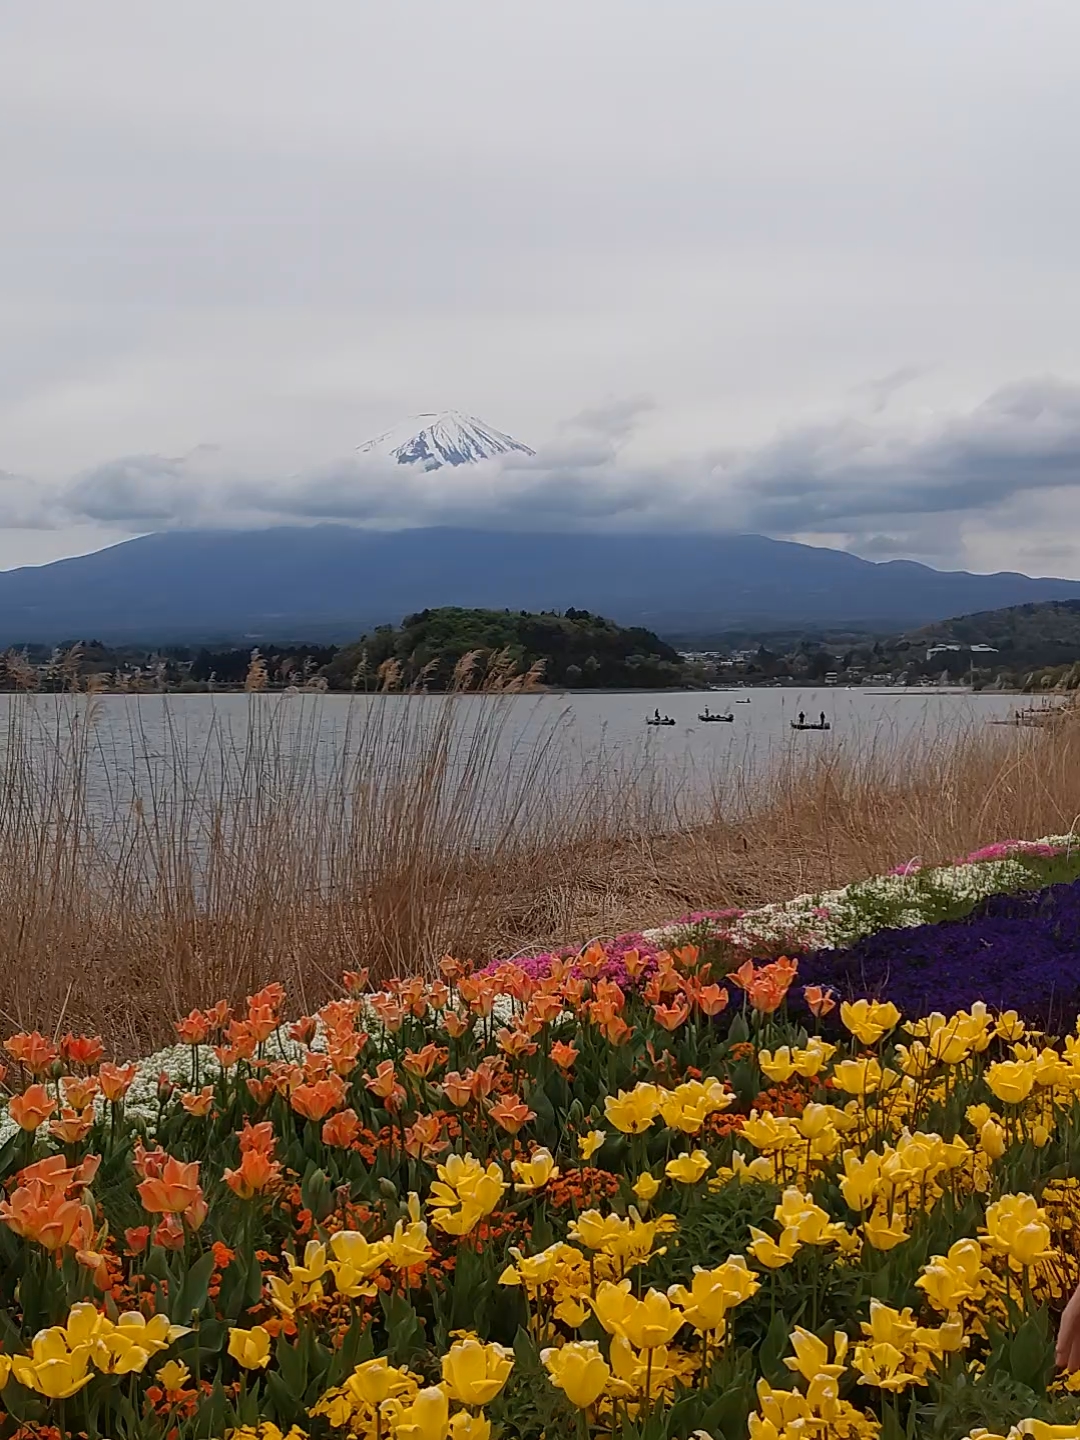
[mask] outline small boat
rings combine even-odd
[[[743,704],[748,704],[752,702],[749,697],[746,698],[736,699],[734,703]]]
[[[827,731],[831,729],[831,725],[829,721],[820,722],[801,722],[793,720],[790,723],[792,729],[801,731],[805,730],[822,731]]]
[[[705,712],[699,712],[698,717],[699,721],[707,723],[717,722],[730,723],[734,722],[734,715],[730,712],[723,714],[711,713],[706,706]]]
[[[646,717],[645,723],[650,726],[674,726],[676,723],[675,719],[666,716],[664,717]]]

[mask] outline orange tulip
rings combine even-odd
[[[263,1151],[249,1150],[242,1155],[240,1165],[235,1169],[224,1169],[223,1176],[226,1183],[241,1199],[250,1199],[265,1192],[279,1180],[281,1171],[280,1162],[270,1159]]]
[[[89,1105],[80,1111],[67,1107],[63,1108],[59,1118],[49,1122],[49,1133],[65,1144],[77,1144],[86,1138],[93,1126],[94,1120],[93,1106]]]
[[[339,1076],[335,1075],[309,1084],[300,1085],[293,1091],[290,1100],[293,1110],[302,1116],[314,1122],[322,1121],[327,1115],[341,1106],[345,1097],[346,1086]]]
[[[336,1148],[348,1148],[353,1144],[360,1132],[361,1126],[355,1111],[350,1108],[341,1111],[326,1120],[322,1128],[322,1139],[323,1143]]]
[[[5,1048],[19,1063],[23,1065],[35,1076],[44,1075],[58,1055],[57,1049],[48,1038],[36,1031],[29,1033],[21,1033],[11,1036],[5,1043]]]
[[[446,1029],[451,1038],[455,1039],[461,1037],[469,1027],[471,1023],[470,1017],[461,1015],[455,1011],[448,1011],[444,1014],[443,1022]]]
[[[517,1096],[511,1095],[503,1098],[489,1110],[492,1118],[511,1135],[516,1135],[525,1124],[536,1116]]]
[[[74,1109],[81,1110],[91,1104],[100,1090],[100,1083],[96,1076],[79,1077],[67,1076],[62,1079],[61,1084],[66,1103]]]
[[[203,1198],[199,1180],[199,1162],[182,1162],[171,1156],[167,1156],[158,1175],[149,1177],[141,1182],[137,1188],[144,1209],[152,1213],[181,1214]]]
[[[396,1081],[394,1062],[388,1059],[381,1062],[377,1067],[375,1076],[366,1078],[366,1088],[373,1093],[381,1098],[389,1098],[395,1089]]]
[[[448,1050],[429,1042],[418,1051],[406,1049],[402,1063],[405,1070],[417,1077],[427,1077],[434,1069],[441,1068],[448,1057]]]
[[[629,1040],[633,1031],[621,1015],[613,1014],[603,1021],[599,1027],[606,1040],[613,1046],[620,1046]]]
[[[437,1116],[431,1115],[419,1116],[412,1126],[405,1130],[405,1151],[416,1159],[439,1153],[448,1148],[449,1141],[441,1138],[441,1124]]]
[[[287,1032],[290,1038],[304,1045],[310,1045],[317,1031],[317,1022],[314,1016],[304,1016],[289,1026]]]
[[[690,1008],[684,997],[680,998],[677,1002],[669,1006],[665,1005],[654,1005],[653,1010],[654,1017],[667,1031],[672,1032],[684,1023],[690,1014]]]
[[[343,975],[343,984],[346,991],[350,996],[357,996],[363,994],[368,982],[369,970],[365,968],[358,971],[346,971]]]
[[[241,1153],[256,1151],[272,1156],[276,1145],[276,1139],[272,1123],[266,1120],[253,1125],[245,1118],[243,1129],[237,1133]]]
[[[181,1041],[192,1046],[201,1044],[205,1042],[210,1032],[210,1024],[207,1016],[197,1009],[192,1009],[188,1016],[184,1019],[175,1023],[176,1033]]]
[[[36,1131],[55,1110],[55,1103],[41,1083],[35,1083],[28,1087],[22,1094],[13,1096],[9,1103],[8,1109],[10,1117],[24,1131]]]
[[[697,985],[691,993],[691,997],[698,1008],[707,1016],[712,1017],[722,1012],[727,1006],[729,1002],[729,994],[726,988],[716,983],[705,985]]]
[[[459,1108],[465,1106],[473,1097],[471,1077],[464,1077],[457,1071],[447,1073],[443,1078],[441,1084],[442,1092],[450,1103]]]
[[[104,1097],[113,1104],[122,1101],[135,1078],[137,1071],[135,1064],[121,1066],[108,1062],[102,1062],[98,1071],[98,1076]]]
[[[805,986],[803,993],[809,1009],[814,1016],[819,1018],[827,1014],[836,1007],[836,1000],[829,990],[817,985]]]
[[[16,1188],[9,1201],[0,1201],[0,1219],[21,1237],[36,1242],[51,1252],[74,1244],[85,1249],[93,1234],[93,1216],[89,1206],[77,1199],[65,1199],[62,1191],[50,1190],[36,1181],[27,1186]]]
[[[556,1066],[565,1071],[570,1069],[578,1057],[579,1052],[574,1045],[560,1041],[552,1043],[549,1054],[552,1061]]]
[[[505,1054],[513,1058],[519,1058],[528,1057],[536,1053],[538,1048],[537,1044],[519,1029],[512,1030],[502,1026],[496,1036],[498,1048]]]
[[[278,1089],[273,1080],[259,1080],[248,1077],[245,1083],[249,1093],[259,1106],[267,1106]]]
[[[214,1091],[212,1086],[203,1086],[200,1092],[180,1094],[180,1103],[184,1110],[190,1115],[201,1118],[209,1114],[214,1102]]]
[[[69,1032],[60,1040],[60,1055],[70,1063],[88,1066],[95,1064],[101,1059],[104,1053],[104,1045],[101,1037],[75,1036]]]

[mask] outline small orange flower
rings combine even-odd
[[[351,996],[358,996],[364,993],[368,982],[369,971],[366,967],[358,971],[346,971],[343,975],[343,985],[347,993]]]
[[[150,1226],[130,1227],[124,1230],[125,1241],[129,1252],[133,1254],[139,1254],[148,1246],[150,1238]]]
[[[258,1106],[265,1106],[269,1104],[275,1093],[277,1088],[274,1081],[270,1079],[260,1080],[249,1077],[246,1081],[246,1087]]]
[[[35,1083],[28,1087],[22,1094],[13,1096],[9,1102],[8,1111],[11,1119],[24,1131],[35,1131],[54,1113],[55,1103],[41,1083]]]
[[[512,1135],[516,1135],[526,1123],[535,1118],[535,1112],[529,1109],[527,1105],[514,1094],[504,1097],[490,1108],[490,1114],[500,1127]]]
[[[199,1162],[182,1162],[171,1156],[167,1156],[158,1175],[143,1180],[137,1187],[143,1208],[152,1213],[162,1213],[168,1215],[179,1215],[203,1199],[199,1179]]]
[[[326,1120],[322,1128],[322,1142],[335,1148],[348,1148],[353,1144],[360,1132],[361,1126],[358,1118],[352,1107],[337,1113]]]

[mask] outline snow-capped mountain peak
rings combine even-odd
[[[358,454],[392,459],[398,464],[417,465],[426,470],[477,463],[511,453],[536,454],[531,448],[473,416],[454,410],[426,413],[415,416],[358,447]]]

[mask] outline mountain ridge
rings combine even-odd
[[[352,639],[375,624],[396,623],[407,613],[449,605],[537,612],[579,607],[663,633],[700,634],[743,623],[757,625],[849,623],[886,632],[910,629],[954,615],[1043,600],[1080,598],[1080,581],[1005,572],[987,576],[937,571],[914,562],[870,562],[848,553],[752,535],[668,535],[516,532],[445,527],[382,532],[337,525],[246,530],[171,531],[135,538],[86,555],[0,573],[0,645],[81,638],[151,641],[249,638]]]

